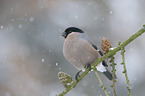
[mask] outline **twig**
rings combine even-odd
[[[126,66],[125,63],[125,59],[124,52],[125,54],[125,49],[126,48],[122,47],[121,53],[123,61],[121,64],[122,64],[124,69],[123,73],[125,73],[125,76],[127,84],[127,88],[129,93],[128,92],[128,96],[132,96],[132,95],[131,91],[128,77],[127,72]]]
[[[104,86],[104,85],[101,80],[97,72],[97,69],[95,68],[92,70],[95,71],[96,77],[97,75],[98,81],[99,81],[101,85],[102,90],[102,92],[103,90],[106,95],[107,96],[109,96],[109,93],[107,92],[105,87]]]
[[[117,65],[114,61],[115,57],[113,56],[112,56],[110,61],[112,64],[111,63],[112,68],[113,78],[113,84],[110,86],[112,87],[114,92],[114,96],[118,96],[117,95],[115,88],[115,82],[117,82],[115,78],[116,78],[116,76],[115,71],[116,73],[115,65]]]
[[[98,59],[94,64],[93,63],[91,67],[93,68],[97,68],[95,67],[104,60],[113,55],[117,53],[116,52],[120,51],[122,47],[124,47],[130,43],[145,32],[145,25],[143,25],[143,28],[138,31],[138,32],[133,35],[128,39],[125,41],[120,45],[113,50],[110,51],[105,55],[100,58],[98,58]],[[84,70],[86,71],[82,73],[78,79],[78,82],[74,81],[73,82],[71,86],[67,88],[61,93],[58,95],[56,96],[63,96],[67,93],[73,88],[75,87],[80,80],[84,77],[85,77],[85,74],[86,76],[89,71],[90,70]]]

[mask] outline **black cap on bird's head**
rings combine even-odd
[[[66,29],[62,34],[62,35],[65,39],[69,34],[73,32],[84,33],[81,29],[74,27],[70,27]]]

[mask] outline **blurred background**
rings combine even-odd
[[[92,41],[100,48],[101,44],[101,39],[104,37],[109,39],[113,47],[117,47],[119,41],[123,42],[140,29],[141,29],[143,24],[145,24],[145,15],[144,8],[145,0],[80,0],[0,0],[0,96],[54,96],[60,93],[65,89],[58,79],[57,74],[60,70],[69,74],[73,77],[79,71],[66,61],[62,53],[64,38],[60,35],[67,27],[74,26],[78,27],[85,31]],[[126,59],[126,64],[132,92],[134,96],[144,96],[145,82],[145,69],[144,65],[145,59],[144,60],[145,48],[145,34],[144,34],[138,38],[127,46],[125,55]],[[91,72],[73,89],[65,96],[105,96],[100,87],[100,83],[98,82],[97,78],[93,72]],[[127,85],[123,73],[122,75],[123,68],[121,64],[122,61],[121,56],[119,51],[115,56],[115,61],[117,64],[117,79],[116,88],[118,96],[127,96],[128,92],[126,88]],[[109,92],[111,96],[113,96],[113,91],[111,87],[112,81],[109,81],[101,72],[99,74],[105,86]],[[109,65],[109,71],[111,68]]]

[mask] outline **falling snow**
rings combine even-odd
[[[31,22],[35,21],[34,20],[34,17],[30,17],[29,20]]]
[[[43,57],[41,61],[44,62],[44,58]]]
[[[1,83],[5,83],[6,87],[7,87],[14,92],[12,93],[8,90],[3,92],[3,96],[12,96],[12,94],[18,94],[19,95],[21,94],[29,96],[29,92],[26,91],[30,89],[34,89],[32,91],[38,90],[41,88],[30,88],[37,86],[44,87],[41,92],[32,93],[32,95],[39,94],[43,96],[53,96],[59,93],[61,88],[60,82],[55,83],[48,82],[45,86],[41,85],[41,81],[45,83],[45,81],[53,81],[53,77],[57,75],[55,71],[59,71],[64,70],[64,66],[61,65],[61,63],[67,62],[63,56],[63,48],[64,38],[60,35],[65,29],[65,27],[72,26],[81,27],[84,31],[89,30],[93,31],[88,35],[96,34],[96,31],[101,30],[102,26],[109,20],[109,27],[104,28],[108,28],[111,26],[116,27],[114,21],[120,20],[121,24],[126,21],[126,17],[128,21],[126,25],[132,24],[137,25],[131,22],[138,21],[134,18],[138,17],[138,13],[143,11],[144,7],[142,4],[142,9],[137,7],[140,6],[140,2],[136,0],[133,1],[129,0],[123,7],[119,7],[122,5],[121,1],[116,1],[114,6],[110,0],[109,3],[107,3],[112,5],[106,7],[102,7],[105,3],[102,1],[87,1],[83,3],[79,1],[74,3],[73,0],[69,0],[68,2],[63,2],[51,0],[48,4],[47,0],[39,0],[39,2],[35,4],[29,4],[28,0],[24,0],[23,2],[17,2],[13,4],[8,4],[11,2],[4,2],[6,6],[1,6],[4,7],[0,10],[2,11],[1,22],[0,29],[1,35],[1,53],[3,64],[11,62],[10,66],[0,65],[0,69],[11,69],[9,70],[1,70],[2,75],[0,79]],[[101,91],[102,90],[98,91],[98,85],[94,84],[89,86],[90,82],[84,80],[80,83],[84,88],[88,87],[86,86],[91,87],[91,94],[93,87],[97,93],[99,92],[98,96],[102,96],[105,94]],[[23,86],[23,80],[10,80],[6,80],[12,78],[2,78],[5,77],[13,77],[13,75],[21,75],[21,74],[25,76],[25,81],[28,82],[27,86]],[[132,81],[130,83],[132,89],[137,85],[141,78],[137,78],[136,74],[132,75],[130,71]],[[33,83],[31,78],[28,73],[41,74],[40,72],[44,73],[39,80],[38,78],[34,78]],[[79,92],[72,92],[72,93],[78,94],[78,96],[84,96],[83,93],[87,96],[83,90],[83,88],[79,88],[82,90],[76,90]],[[30,68],[29,72],[25,72],[26,68],[30,61]],[[15,61],[19,61],[26,64],[15,66],[18,62]],[[134,48],[130,47],[128,51],[130,52],[134,52]],[[119,12],[123,12],[127,17],[121,16]],[[96,78],[93,73],[88,75],[91,75],[91,79]],[[17,86],[21,90],[24,92],[19,93],[17,89]],[[99,33],[100,37],[104,37],[104,33]],[[20,49],[23,44],[26,50]],[[32,10],[24,10],[26,6]],[[57,59],[57,62],[55,58],[62,58],[64,61]],[[53,49],[55,45],[57,45],[60,47]],[[51,58],[44,58],[46,57],[56,56]],[[61,40],[60,41],[53,44],[57,40]],[[54,66],[58,70],[53,70]],[[130,70],[136,66],[131,66]],[[57,90],[47,90],[49,89],[59,89]],[[55,41],[51,43],[52,38]],[[39,63],[34,61],[38,59]],[[113,18],[112,20],[112,16],[116,17],[118,18]],[[92,68],[89,73],[94,70]],[[111,51],[115,48],[110,48]],[[43,79],[43,76],[48,77]],[[119,83],[124,85],[124,82]],[[120,86],[121,89],[125,86]],[[135,9],[138,11],[131,11]],[[107,12],[103,10],[110,10]],[[143,21],[144,17],[140,19]],[[34,48],[37,51],[33,51]],[[33,54],[35,56],[29,56]],[[39,68],[41,70],[35,70]],[[6,74],[10,72],[12,74]],[[51,75],[48,73],[54,73]],[[16,77],[11,79],[17,79]],[[52,80],[46,80],[50,78]],[[124,24],[123,28],[126,27]],[[127,29],[132,29],[127,27]],[[135,26],[131,28],[136,28]],[[19,74],[18,72],[22,70]],[[11,83],[10,81],[15,81]],[[124,95],[121,91],[120,93]],[[41,51],[41,54],[38,52]],[[135,57],[138,57],[140,54]],[[113,33],[113,29],[111,33]],[[139,63],[140,65],[143,63]],[[66,66],[68,67],[72,65]],[[113,93],[111,90],[111,94]],[[17,54],[19,55],[12,55]],[[90,59],[90,57],[87,58]],[[0,87],[3,88],[3,86]],[[130,54],[128,57],[129,58]],[[47,75],[44,74],[49,74]]]
[[[24,15],[27,16],[27,14]]]
[[[22,24],[19,24],[18,27],[20,30],[22,28]]]
[[[59,29],[59,32],[62,32],[62,29]]]
[[[59,67],[60,72],[61,70],[61,68]]]
[[[78,19],[78,16],[76,15],[73,17],[76,19]]]
[[[43,9],[43,6],[39,7],[42,9]]]
[[[95,20],[99,19],[97,18],[99,17],[94,17]]]
[[[1,26],[1,29],[3,29],[3,26]]]
[[[13,10],[13,8],[10,9]]]
[[[110,11],[110,14],[112,14],[112,11]]]
[[[12,19],[13,22],[15,19]]]
[[[49,68],[51,65],[52,64],[48,64]]]
[[[137,81],[137,78],[133,79],[136,81]]]
[[[56,63],[56,66],[58,66],[58,63]]]

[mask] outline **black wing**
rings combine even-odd
[[[102,64],[107,67],[108,67],[108,66],[105,60],[101,62],[103,63]],[[98,50],[97,46],[96,46],[92,44],[93,47],[97,50]],[[98,51],[101,56],[103,56],[103,53],[100,51]]]

